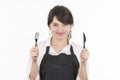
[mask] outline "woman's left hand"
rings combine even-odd
[[[83,48],[80,54],[80,57],[81,63],[86,63],[88,59],[89,55],[89,53],[87,49],[88,48]]]

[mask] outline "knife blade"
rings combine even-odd
[[[83,48],[85,48],[86,37],[84,31],[83,34]]]

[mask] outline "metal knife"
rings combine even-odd
[[[86,37],[84,31],[83,34],[83,48],[85,48]]]

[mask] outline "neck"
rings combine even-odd
[[[57,47],[62,46],[66,46],[68,43],[68,39],[67,38],[63,39],[57,39],[53,37],[51,39],[51,45],[54,46],[59,46]]]

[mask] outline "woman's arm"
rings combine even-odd
[[[37,61],[33,61],[31,67],[29,78],[31,80],[36,80],[36,78],[38,74],[39,70],[38,71],[38,66]]]
[[[38,66],[37,62],[38,60],[39,50],[37,46],[35,47],[33,47],[30,51],[31,56],[32,60],[31,69],[30,68],[29,79],[32,80],[36,80],[39,70],[37,69],[39,69]]]
[[[81,63],[79,71],[80,80],[88,80],[87,70],[86,65],[85,63]]]
[[[80,80],[88,80],[88,75],[86,65],[89,55],[89,53],[87,49],[85,47],[81,52],[80,57],[81,63],[79,71]]]

